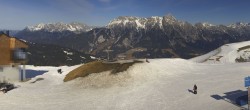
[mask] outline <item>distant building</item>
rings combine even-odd
[[[26,56],[26,50],[28,47],[28,45],[24,42],[20,40],[10,36],[9,35],[4,33],[0,33],[0,82],[13,82],[20,81],[25,78],[25,70]],[[24,65],[22,70],[21,68],[20,64]],[[21,75],[21,71],[23,71],[23,73],[24,75]],[[22,78],[23,76],[24,78]]]

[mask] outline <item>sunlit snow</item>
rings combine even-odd
[[[4,94],[0,94],[0,104],[1,110],[240,110],[240,107],[235,105],[234,102],[235,95],[245,95],[246,89],[243,82],[245,77],[249,75],[250,71],[250,63],[236,63],[231,61],[231,58],[235,58],[237,55],[237,48],[249,44],[250,42],[241,42],[243,43],[228,44],[206,55],[189,60],[179,59],[149,59],[149,63],[146,62],[133,65],[126,71],[112,76],[108,71],[101,73],[92,74],[84,78],[80,78],[67,82],[63,82],[65,75],[70,71],[81,65],[69,67],[40,67],[28,66],[27,69],[40,70],[46,70],[49,72],[31,79],[30,81],[17,83],[16,84],[19,87]],[[218,55],[223,56],[220,63],[209,62],[201,63],[198,62],[212,57]],[[197,84],[198,88],[198,95],[191,93],[194,84]],[[57,71],[60,68],[64,72],[60,75]],[[236,91],[233,98],[229,92],[234,93]]]

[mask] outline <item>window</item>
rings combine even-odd
[[[26,54],[26,50],[23,48],[17,48],[19,49],[15,49],[13,52],[13,58],[15,61],[20,60],[26,60],[27,56]]]

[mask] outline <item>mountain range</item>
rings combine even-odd
[[[215,25],[207,23],[199,23],[193,24],[183,21],[177,20],[173,15],[166,15],[168,16],[159,17],[155,16],[147,18],[126,16],[122,16],[114,19],[109,24],[104,27],[96,27],[96,28],[85,25],[78,25],[78,23],[68,24],[61,23],[41,24],[34,26],[30,26],[19,32],[15,36],[21,39],[36,43],[45,44],[52,44],[74,49],[98,57],[107,58],[106,50],[110,50],[110,58],[119,58],[121,57],[126,59],[137,58],[143,58],[147,57],[152,58],[173,57],[190,58],[201,55],[215,49],[224,44],[229,43],[250,40],[250,23],[244,23],[240,22],[226,26],[224,25]]]
[[[85,24],[76,22],[74,22],[67,24],[60,22],[57,23],[49,23],[47,24],[41,23],[34,26],[27,26],[25,29],[25,30],[33,32],[36,31],[54,32],[59,32],[68,31],[77,33],[84,32],[88,31],[96,27],[92,26],[89,26]]]

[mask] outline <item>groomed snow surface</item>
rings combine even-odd
[[[242,108],[234,104],[234,100],[239,96],[245,95],[246,89],[244,86],[244,77],[249,76],[250,70],[250,63],[197,63],[198,60],[170,59],[149,59],[150,63],[141,63],[133,65],[125,72],[119,73],[116,75],[111,75],[107,72],[92,74],[84,78],[80,78],[67,82],[63,82],[63,79],[68,72],[81,65],[77,65],[72,67],[38,67],[28,66],[28,69],[39,70],[48,70],[48,72],[31,79],[30,81],[17,83],[18,88],[12,90],[5,94],[0,94],[0,110],[240,110]],[[198,94],[194,95],[191,91],[195,83],[198,87]],[[57,69],[61,68],[63,72],[62,74],[57,73]],[[199,58],[201,60],[207,59],[204,56]],[[223,54],[222,51],[216,53],[219,54]]]

